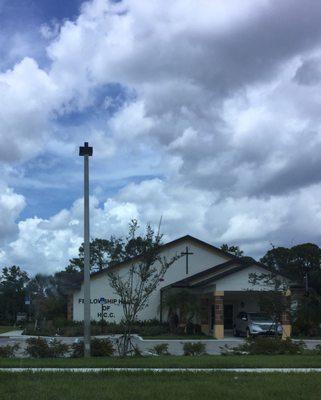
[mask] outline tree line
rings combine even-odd
[[[84,249],[82,244],[79,249],[78,257],[72,258],[63,270],[49,275],[37,273],[34,277],[30,276],[18,266],[3,267],[0,277],[0,322],[15,322],[19,312],[26,312],[34,321],[49,320],[66,317],[67,309],[67,298],[75,289],[79,288],[82,280],[84,261]],[[299,330],[306,334],[315,334],[321,322],[321,248],[315,244],[305,243],[290,247],[273,247],[259,260],[271,270],[286,276],[304,290],[304,296],[299,305],[296,315],[296,324]],[[135,220],[130,226],[129,234],[126,238],[112,236],[108,239],[96,238],[90,242],[90,263],[91,273],[101,271],[121,262],[129,260],[136,256],[153,252],[153,258],[157,252],[157,248],[161,245],[161,235],[157,236],[157,241],[153,232],[142,236],[136,234],[138,226]],[[230,246],[223,244],[220,248],[238,257],[244,257],[243,251],[237,246]]]
[[[26,313],[35,321],[48,320],[66,317],[68,296],[76,289],[80,287],[83,278],[84,260],[84,247],[82,243],[78,256],[69,260],[69,264],[61,271],[51,274],[38,273],[32,277],[28,273],[18,266],[3,267],[0,277],[0,322],[12,323],[16,321],[18,313]],[[101,271],[121,262],[127,261],[141,254],[150,254],[153,250],[154,257],[161,243],[162,235],[155,234],[148,225],[145,235],[138,235],[137,231],[139,227],[137,221],[133,220],[130,224],[128,236],[116,238],[112,236],[108,239],[94,238],[90,243],[90,267],[91,273]]]

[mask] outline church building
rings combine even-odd
[[[267,267],[260,263],[244,258],[236,257],[210,244],[188,235],[187,235],[160,246],[160,256],[165,256],[168,260],[177,255],[182,255],[168,270],[158,288],[151,296],[146,307],[139,316],[140,320],[158,319],[160,321],[167,321],[168,311],[164,308],[162,299],[166,291],[174,288],[188,290],[197,296],[201,308],[201,312],[196,322],[200,325],[203,333],[216,338],[223,338],[227,334],[232,332],[236,316],[241,312],[260,312],[260,306],[259,297],[263,290],[272,290],[271,286],[262,289],[262,285],[254,285],[249,282],[250,274],[268,273]],[[99,321],[103,318],[107,322],[120,322],[122,318],[122,303],[110,286],[105,270],[91,274],[91,318]],[[78,291],[74,291],[68,311],[68,317],[76,321],[83,321],[84,305],[83,283]],[[284,336],[290,336],[291,330],[289,312],[285,312],[282,321]],[[132,260],[118,264],[112,267],[126,271],[136,260]],[[288,299],[290,292],[288,291],[285,295]],[[102,297],[105,304],[100,303]]]

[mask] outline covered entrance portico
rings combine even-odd
[[[202,311],[201,316],[201,320],[202,332],[207,335],[213,336],[216,338],[222,338],[232,336],[235,324],[235,320],[238,314],[243,311],[250,312],[260,312],[260,291],[213,291],[204,293],[201,296]]]
[[[201,310],[199,318],[195,322],[201,324],[201,331],[205,334],[220,339],[232,335],[236,317],[242,311],[249,313],[260,312],[260,296],[262,296],[262,287],[252,285],[250,282],[250,274],[257,273],[268,273],[263,268],[261,264],[249,264],[248,262],[243,264],[241,260],[233,261],[212,268],[175,283],[164,289],[175,288],[182,288],[187,289],[194,293],[199,299],[201,306]],[[290,304],[289,307],[282,317],[283,337],[289,337],[291,334],[290,311]],[[289,303],[290,294],[288,291],[285,295],[285,300]],[[271,288],[266,287],[263,292],[271,291]]]

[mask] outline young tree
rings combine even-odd
[[[277,328],[278,324],[282,321],[282,314],[289,311],[289,305],[287,301],[286,293],[289,289],[289,285],[287,279],[281,276],[275,271],[271,270],[271,272],[263,273],[251,273],[249,277],[249,282],[254,286],[258,286],[262,288],[259,293],[259,299],[260,309],[270,317],[273,322],[273,324],[275,331],[275,336],[277,336]]]
[[[126,356],[132,348],[131,335],[133,326],[139,314],[148,304],[148,300],[163,279],[165,274],[169,268],[180,256],[175,256],[168,260],[167,258],[159,254],[162,236],[159,232],[155,234],[150,225],[147,226],[145,236],[137,236],[138,225],[137,221],[133,220],[130,225],[129,234],[127,238],[125,246],[128,250],[130,255],[139,256],[134,259],[129,267],[126,271],[111,268],[107,270],[107,273],[111,287],[120,298],[124,315],[123,319],[124,333],[119,343],[119,351],[121,356]]]

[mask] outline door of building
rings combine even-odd
[[[215,320],[215,306],[213,303],[210,308],[210,330],[213,331]]]
[[[224,304],[224,329],[233,329],[233,322],[234,324],[233,315],[233,304]]]

